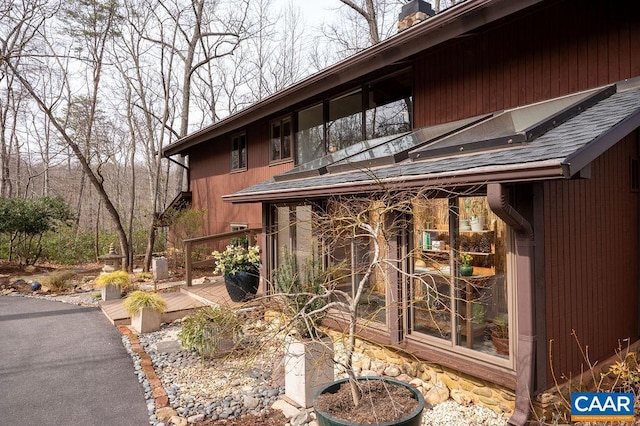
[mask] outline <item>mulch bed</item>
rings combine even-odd
[[[354,406],[349,383],[345,382],[336,393],[326,393],[319,396],[316,405],[322,411],[341,419],[356,423],[373,424],[388,422],[398,419],[412,412],[417,407],[418,401],[414,399],[410,391],[404,387],[379,380],[362,380],[358,382],[362,392],[362,398],[358,407]]]
[[[247,415],[236,419],[220,420],[213,421],[211,420],[201,423],[203,426],[225,425],[232,426],[281,426],[287,423],[287,419],[281,411],[275,410],[271,410],[263,414],[257,415]]]

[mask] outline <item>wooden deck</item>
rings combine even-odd
[[[180,292],[204,304],[211,305],[220,305],[232,307],[236,307],[242,305],[239,303],[233,302],[230,298],[227,292],[223,281],[219,280],[211,283],[189,286],[183,286],[180,288]]]
[[[184,317],[199,307],[220,305],[234,308],[247,307],[254,304],[245,302],[239,303],[231,300],[226,290],[223,280],[215,280],[214,282],[191,286],[179,285],[179,291],[170,293],[162,293],[161,295],[167,302],[167,310],[162,316],[162,322],[170,322]],[[114,325],[129,325],[131,321],[129,314],[122,305],[123,299],[118,300],[104,301],[99,303],[101,310]]]
[[[187,315],[195,309],[204,306],[204,303],[181,292],[176,292],[172,293],[165,293],[161,295],[167,302],[167,310],[162,315],[162,322],[170,322],[183,317]],[[108,301],[99,303],[101,310],[114,325],[128,325],[132,322],[128,313],[122,303],[124,299]]]

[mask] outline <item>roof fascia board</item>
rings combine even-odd
[[[167,157],[181,153],[187,149],[210,139],[245,126],[269,115],[274,114],[287,107],[303,101],[336,86],[362,77],[372,72],[400,61],[453,38],[531,6],[544,0],[468,0],[420,23],[415,26],[307,78],[245,109],[201,130],[186,136],[163,150],[163,155]]]
[[[371,180],[359,182],[350,182],[338,185],[301,188],[259,192],[252,194],[230,194],[222,197],[223,201],[234,203],[247,203],[297,200],[361,193],[383,188],[387,190],[394,189],[405,189],[410,186],[431,186],[448,187],[458,185],[468,185],[485,184],[489,182],[496,182],[503,183],[540,180],[564,177],[561,161],[556,159],[517,165],[491,166],[480,168],[473,170],[414,176],[402,176],[381,181]]]
[[[635,130],[640,126],[640,107],[631,114],[608,131],[603,133],[585,146],[568,156],[563,162],[564,178],[570,178],[578,173],[606,151],[626,136]]]

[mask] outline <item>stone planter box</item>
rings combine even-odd
[[[142,310],[132,315],[131,322],[131,327],[139,333],[147,333],[157,331],[160,329],[161,321],[161,314],[155,310],[148,308],[143,308]]]
[[[120,287],[112,285],[113,284],[109,284],[107,285],[101,289],[101,296],[103,301],[116,300],[121,298],[121,292],[122,294]]]
[[[285,395],[302,407],[307,408],[312,406],[316,392],[325,385],[334,381],[333,345],[330,339],[324,339],[320,341],[300,341],[290,337],[285,341]]]

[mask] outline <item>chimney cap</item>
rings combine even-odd
[[[423,0],[413,0],[408,3],[402,6],[401,11],[397,20],[401,20],[418,12],[422,12],[430,16],[434,16],[436,12],[432,9],[431,4]]]

